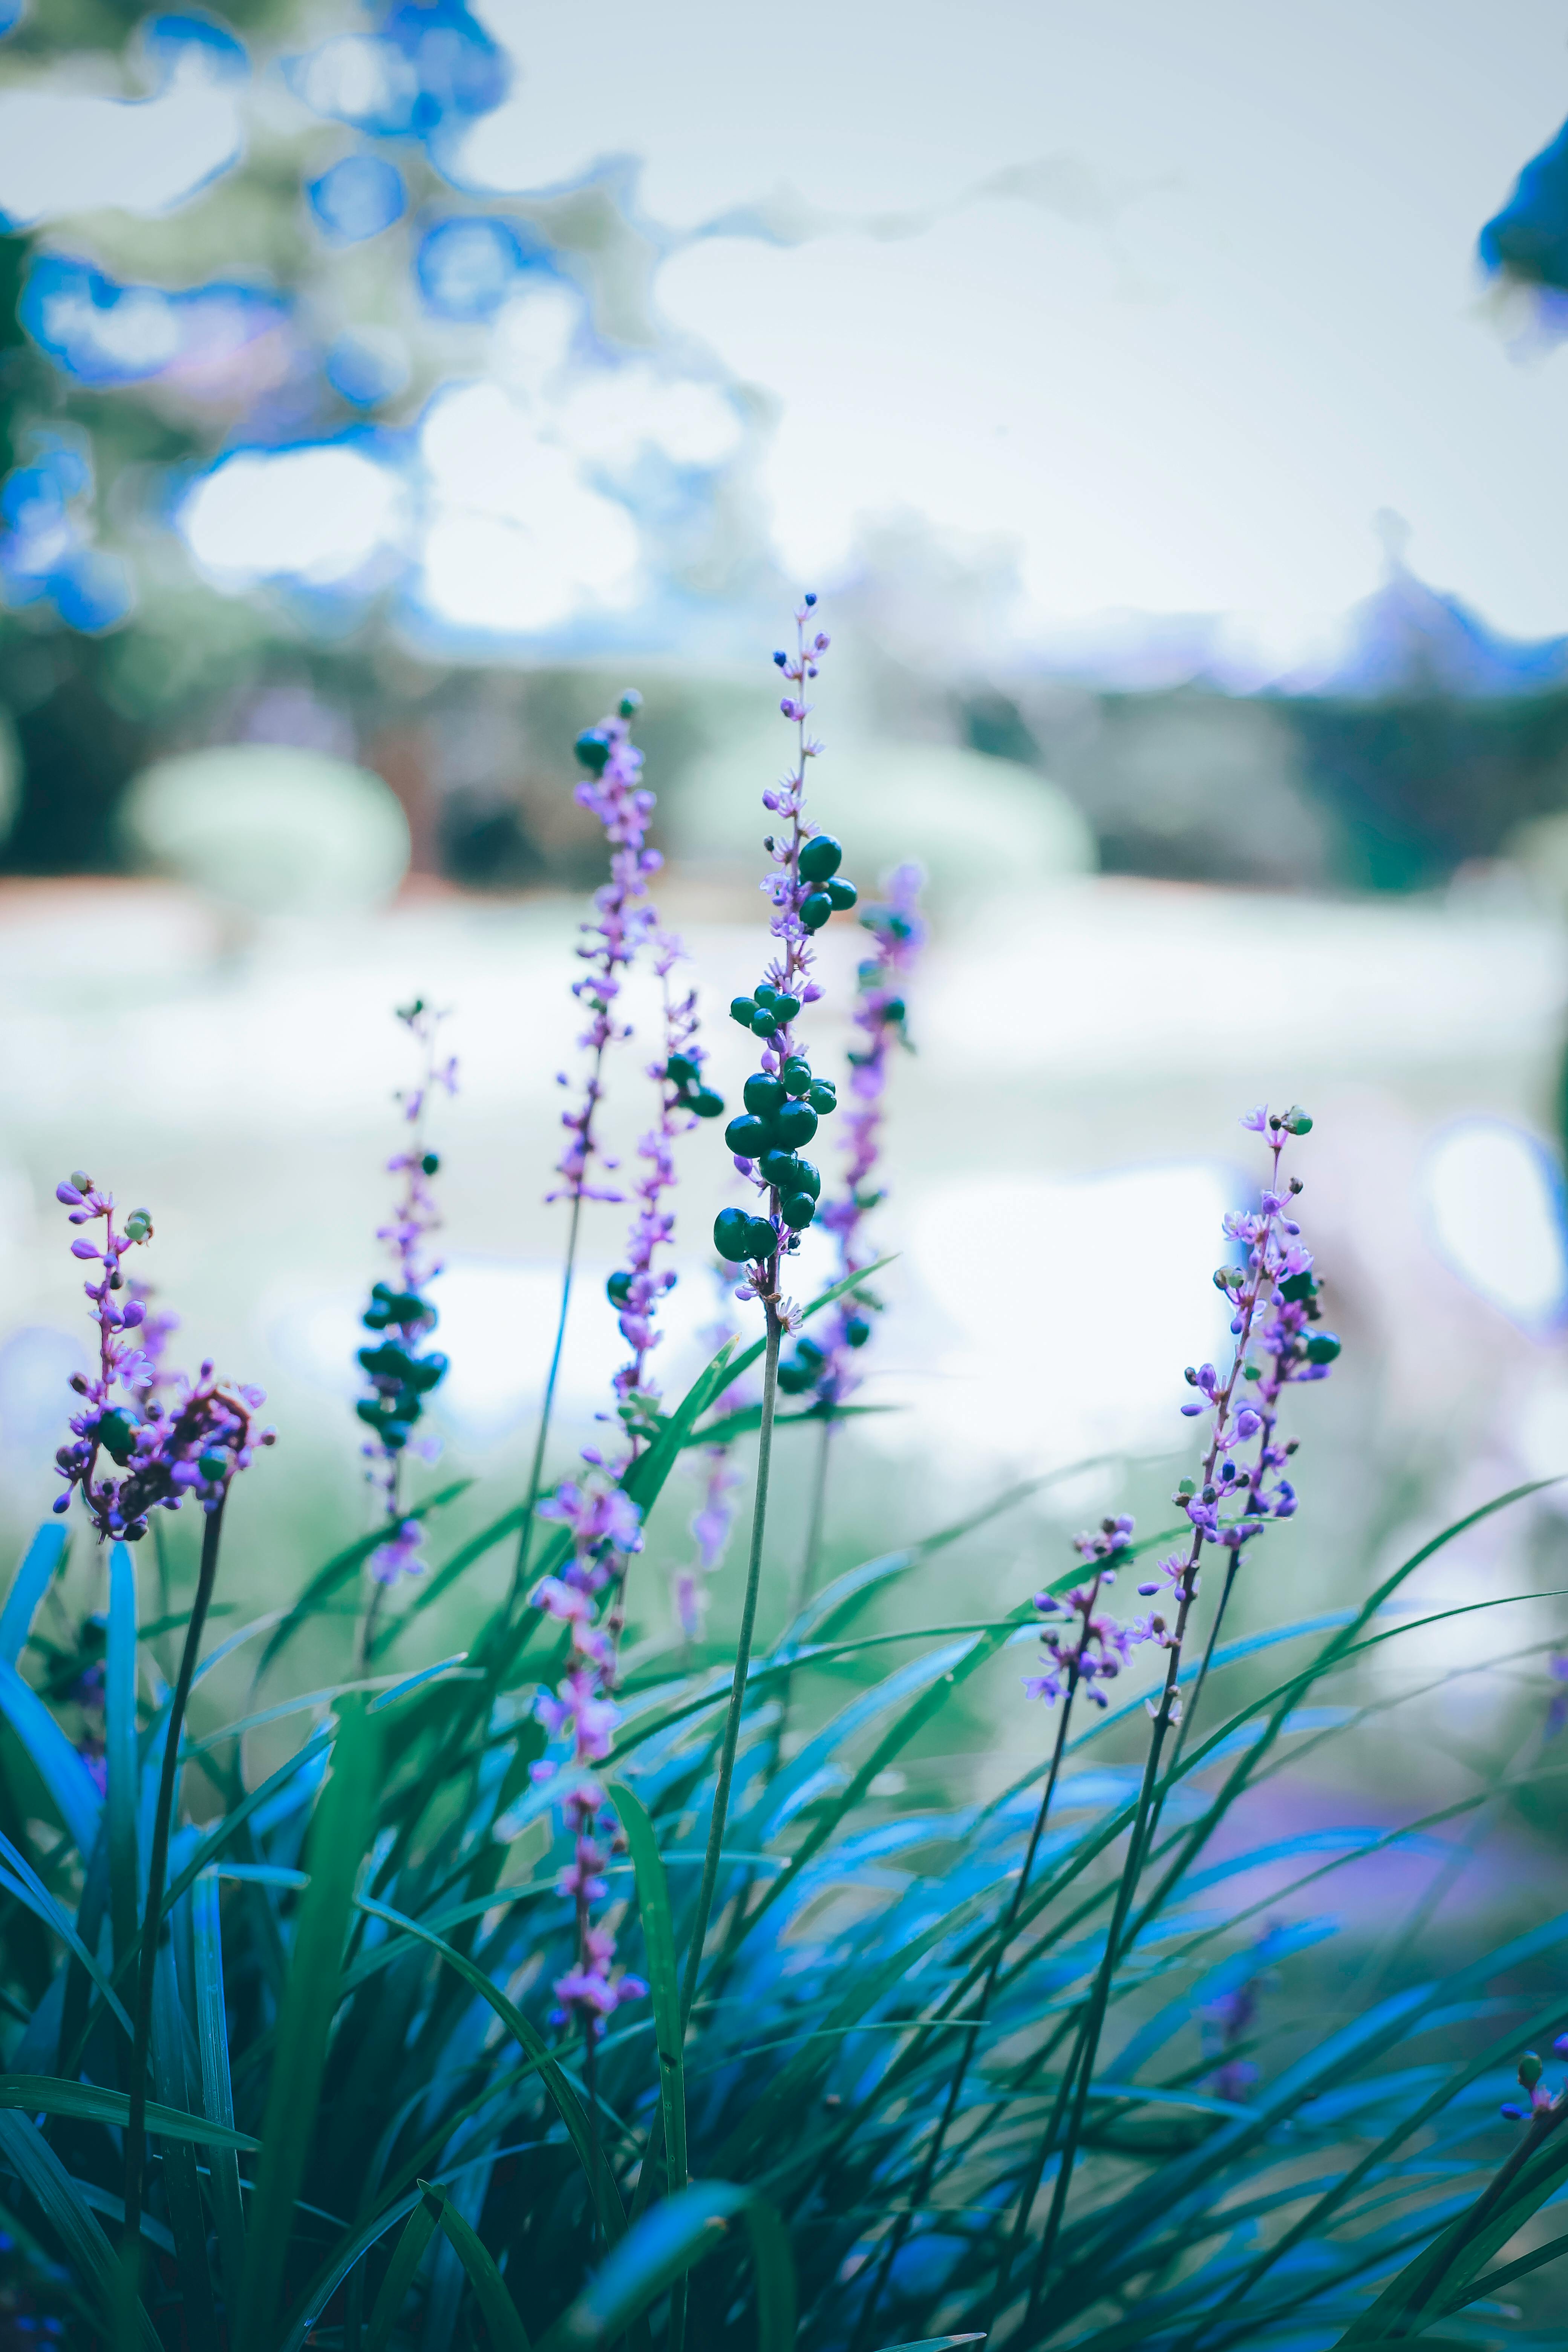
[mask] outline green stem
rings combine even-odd
[[[693,2006],[718,1875],[747,1681],[760,1582],[782,1327],[774,1297],[764,1299],[767,1325],[756,1486],[748,1573],[730,1701],[720,1755],[708,1843],[682,1989],[681,2019],[683,2032]]]
[[[520,1537],[517,1558],[502,1622],[510,1624],[526,1577],[541,1486],[543,1462],[552,1420],[571,1298],[582,1209],[582,1195],[579,1190],[573,1200],[556,1330],[530,1475],[527,1511]]]
[[[123,2262],[133,2273],[139,2260],[145,2142],[145,2110],[152,2015],[172,1818],[180,1767],[180,1748],[188,1699],[216,1576],[226,1493],[205,1517],[197,1588],[188,1622],[166,1733],[151,1848],[140,1953],[125,2141]]]

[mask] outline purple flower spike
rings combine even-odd
[[[1129,1551],[1135,1523],[1130,1516],[1104,1518],[1099,1530],[1074,1538],[1074,1547],[1092,1573],[1065,1596],[1036,1595],[1036,1605],[1048,1619],[1067,1618],[1067,1624],[1047,1623],[1039,1637],[1048,1657],[1045,1673],[1025,1678],[1026,1694],[1052,1705],[1060,1699],[1068,1706],[1079,1694],[1101,1709],[1109,1706],[1108,1695],[1100,1685],[1117,1679],[1136,1646],[1163,1634],[1163,1620],[1157,1616],[1124,1624],[1098,1609],[1101,1591],[1115,1581],[1117,1564]],[[1139,1590],[1151,1592],[1159,1589],[1151,1585]]]
[[[209,1513],[221,1507],[235,1475],[250,1465],[256,1446],[272,1444],[276,1433],[255,1428],[254,1416],[265,1395],[255,1387],[234,1389],[216,1380],[212,1363],[204,1361],[195,1382],[160,1367],[163,1345],[178,1318],[147,1316],[147,1287],[128,1278],[121,1265],[127,1255],[153,1239],[153,1223],[146,1209],[134,1209],[116,1231],[113,1195],[99,1191],[87,1172],[79,1171],[56,1189],[73,1223],[103,1221],[102,1242],[74,1241],[71,1254],[100,1264],[101,1278],[84,1285],[100,1336],[97,1376],[71,1378],[80,1405],[70,1420],[71,1440],[56,1451],[56,1468],[67,1484],[52,1508],[63,1513],[78,1492],[101,1538],[134,1541],[145,1534],[152,1508],[175,1509],[189,1496]]]

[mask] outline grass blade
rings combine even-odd
[[[18,1568],[0,1613],[0,1660],[15,1667],[18,1663],[37,1609],[51,1580],[62,1565],[68,1539],[66,1528],[58,1517],[45,1521],[37,1531]]]
[[[504,2281],[491,2255],[445,2190],[422,2182],[418,2184],[425,2197],[437,2202],[440,2218],[440,2226],[467,2273],[490,2337],[492,2352],[531,2352],[529,2338]]]
[[[342,1953],[360,1862],[374,1833],[380,1782],[380,1740],[376,1728],[356,1709],[342,1717],[332,1767],[316,1811],[308,1846],[310,1884],[301,1897],[297,1934],[279,2022],[277,2045],[263,2127],[263,2154],[247,2245],[244,2280],[234,2335],[236,2352],[269,2352],[294,2214],[318,2108],[331,2021],[338,2004]]]
[[[196,2033],[204,2112],[210,2121],[233,2128],[233,2110],[222,1953],[219,1885],[216,1874],[203,1874],[191,1891]],[[209,2157],[209,2192],[216,2227],[220,2272],[226,2307],[231,2314],[237,2310],[244,2268],[245,2230],[237,2157],[234,2151],[218,2149]]]
[[[48,1709],[9,1662],[0,1657],[0,1706],[28,1753],[84,1863],[89,1858],[101,1829],[103,1801],[84,1761]]]
[[[795,2337],[795,2284],[787,2236],[775,2210],[754,2191],[727,2181],[701,2181],[655,2206],[632,2227],[591,2283],[545,2336],[539,2352],[574,2352],[610,2342],[627,2328],[665,2291],[721,2246],[733,2220],[742,2220],[748,2231],[756,2278],[758,2352],[793,2352]]]
[[[434,2197],[421,2186],[421,2190],[401,2234],[374,2306],[363,2352],[384,2352],[425,2252],[441,2220],[441,2208]]]
[[[0,2160],[16,2172],[64,2249],[76,2280],[94,2294],[111,2331],[121,2308],[123,2294],[121,2268],[100,2224],[57,2155],[29,2118],[0,2105]],[[162,2352],[161,2342],[139,2298],[134,2306],[135,2334],[143,2352]],[[121,2122],[129,2103],[121,2097]]]
[[[124,2128],[129,2116],[129,2097],[125,2092],[54,2077],[28,2074],[0,2074],[0,2110],[41,2113]],[[147,2102],[147,2128],[162,2137],[195,2146],[254,2152],[261,2144],[232,2127],[166,2105]]]

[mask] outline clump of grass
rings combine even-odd
[[[1518,2284],[1568,2249],[1538,2218],[1568,2180],[1566,2102],[1531,2043],[1568,2050],[1559,1979],[1568,1917],[1467,1949],[1361,2008],[1340,2006],[1311,1954],[1334,1929],[1313,1907],[1342,1868],[1496,1803],[1499,1782],[1390,1831],[1279,1840],[1267,1816],[1270,1783],[1369,1714],[1363,1663],[1434,1620],[1395,1609],[1422,1563],[1523,1487],[1444,1530],[1346,1609],[1226,1640],[1227,1605],[1272,1523],[1296,1511],[1287,1414],[1338,1354],[1297,1213],[1305,1112],[1249,1117],[1268,1155],[1258,1201],[1227,1222],[1231,1362],[1191,1368],[1189,1408],[1208,1432],[1165,1530],[1142,1537],[1124,1513],[958,1620],[862,1633],[858,1614],[1071,1465],[820,1587],[767,1552],[767,1464],[786,1335],[803,1414],[839,1417],[872,1276],[855,1217],[839,1281],[792,1305],[781,1279],[821,1192],[793,1105],[826,1118],[835,1090],[799,1049],[811,934],[854,895],[802,814],[806,683],[825,646],[805,604],[785,671],[798,761],[773,796],[773,963],[741,1011],[763,1055],[731,1148],[754,1202],[721,1221],[762,1332],[728,1338],[680,1397],[652,1376],[677,1154],[692,1122],[715,1116],[689,999],[668,989],[627,1264],[610,1288],[632,1356],[609,1401],[613,1443],[544,1496],[552,1390],[521,1488],[363,1628],[352,1680],[324,1692],[294,1685],[295,1637],[319,1610],[351,1608],[367,1561],[438,1551],[445,1489],[413,1504],[393,1480],[364,1538],[299,1576],[291,1607],[245,1625],[210,1614],[232,1485],[251,1456],[252,1391],[173,1378],[130,1343],[119,1257],[153,1239],[80,1176],[67,1206],[105,1224],[91,1295],[103,1348],[59,1460],[91,1556],[67,1559],[68,1514],[39,1532],[0,1608],[1,2216],[12,2336],[184,2352],[749,2346],[858,2352],[942,2340],[1174,2352],[1561,2339],[1508,2320]],[[594,1117],[627,1036],[616,996],[633,957],[676,960],[655,919],[630,700],[578,745],[613,850],[582,979],[589,1075],[567,1120],[565,1319],[584,1201],[605,1190]],[[622,1640],[641,1610],[640,1540],[681,1457],[751,1442],[761,1451],[742,1642],[719,1665]],[[1026,1643],[1042,1648],[1038,1756],[992,1801],[889,1804],[895,1765]],[[186,1500],[205,1513],[200,1581],[184,1611],[153,1611],[137,1547],[148,1513]],[[507,1549],[513,1582],[463,1658],[417,1660],[428,1608],[479,1559]],[[250,1772],[246,1733],[283,1721],[303,1736],[269,1775]],[[387,1361],[365,1418],[398,1421],[403,1370]],[[401,1329],[417,1363],[430,1320],[412,1276]],[[1545,1784],[1560,1767],[1543,1746],[1513,1765],[1511,1785]],[[249,1661],[254,1688],[237,1714],[210,1696]],[[785,1694],[811,1696],[799,1741],[780,1738]],[[173,1689],[158,1664],[172,1632],[184,1645]],[[760,1362],[761,1406],[736,1401]]]

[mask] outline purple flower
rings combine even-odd
[[[1040,1637],[1049,1658],[1046,1672],[1025,1679],[1026,1694],[1052,1705],[1059,1698],[1069,1704],[1079,1692],[1101,1709],[1110,1703],[1102,1684],[1116,1680],[1135,1647],[1152,1637],[1159,1619],[1122,1623],[1098,1609],[1101,1590],[1115,1583],[1118,1561],[1129,1550],[1135,1523],[1129,1515],[1104,1518],[1099,1530],[1074,1538],[1074,1547],[1093,1572],[1087,1581],[1060,1596],[1043,1591],[1036,1596],[1036,1606],[1047,1620]]]
[[[611,849],[611,879],[595,894],[595,919],[582,926],[585,942],[575,952],[588,967],[572,989],[589,1014],[589,1025],[578,1041],[591,1059],[581,1103],[562,1115],[569,1139],[556,1171],[562,1185],[546,1199],[620,1201],[619,1192],[589,1183],[595,1158],[609,1168],[597,1142],[594,1125],[602,1093],[603,1062],[608,1045],[631,1034],[616,1011],[623,976],[655,929],[657,918],[647,899],[647,883],[663,860],[646,840],[656,796],[639,784],[643,756],[630,741],[630,722],[640,707],[640,696],[628,690],[615,713],[577,739],[576,754],[586,773],[575,789],[575,802],[598,818]]]
[[[70,1442],[57,1449],[55,1468],[67,1484],[52,1507],[62,1514],[78,1492],[101,1538],[138,1539],[147,1532],[147,1514],[156,1507],[173,1510],[192,1496],[209,1513],[220,1507],[234,1475],[250,1465],[256,1446],[274,1444],[275,1432],[254,1427],[263,1391],[218,1383],[210,1362],[203,1362],[196,1381],[161,1371],[142,1343],[146,1318],[144,1286],[128,1283],[121,1265],[127,1253],[153,1239],[153,1222],[146,1209],[134,1210],[116,1231],[113,1195],[100,1191],[86,1171],[78,1171],[56,1191],[74,1223],[103,1222],[101,1243],[72,1243],[73,1255],[86,1255],[102,1266],[101,1277],[84,1286],[99,1329],[100,1359],[96,1377],[71,1376],[80,1408],[69,1418]]]

